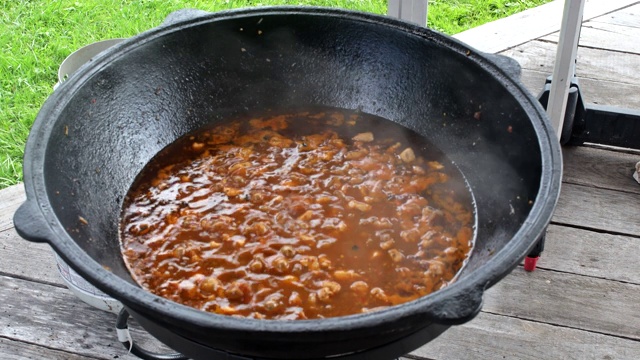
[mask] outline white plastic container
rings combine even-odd
[[[67,79],[84,64],[92,60],[92,59],[103,51],[123,41],[124,39],[117,38],[115,39],[109,39],[89,44],[75,51],[66,58],[61,64],[58,70],[58,82],[54,86],[54,91],[63,82]]]
[[[93,286],[83,278],[76,272],[56,254],[56,264],[62,279],[74,295],[84,302],[96,308],[117,314],[122,308],[122,304],[115,299],[109,296]]]

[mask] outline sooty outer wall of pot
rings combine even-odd
[[[292,109],[320,105],[359,110],[386,118],[419,132],[447,154],[461,169],[471,186],[478,208],[478,238],[475,249],[461,279],[473,272],[508,244],[523,223],[540,186],[541,168],[541,150],[529,117],[506,87],[471,59],[477,55],[452,50],[435,39],[427,39],[369,22],[352,21],[345,17],[297,16],[273,13],[266,16],[250,16],[184,27],[178,31],[122,47],[122,54],[106,65],[101,65],[75,93],[56,121],[47,148],[44,171],[49,199],[58,218],[77,243],[95,260],[126,281],[133,282],[122,260],[118,240],[118,224],[123,198],[137,174],[156,153],[182,135],[210,123],[267,109]],[[217,341],[194,329],[189,335],[200,341],[242,350],[257,339],[235,342],[233,333],[222,334]],[[371,341],[388,341],[398,334],[371,334]],[[89,221],[86,225],[79,221],[80,216]]]

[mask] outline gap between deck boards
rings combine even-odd
[[[75,360],[100,359],[100,357],[92,356],[79,355],[72,352],[49,348],[37,344],[8,339],[0,336],[0,359],[7,360],[41,359],[52,360]],[[117,359],[125,359],[118,356]],[[117,358],[114,355],[111,359]],[[138,359],[134,357],[131,359]]]

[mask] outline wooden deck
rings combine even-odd
[[[436,340],[407,355],[405,359],[640,359],[640,185],[632,179],[634,164],[640,160],[640,152],[593,145],[564,149],[565,171],[561,197],[547,237],[546,248],[535,272],[527,273],[520,267],[487,292],[483,311],[476,319],[462,326],[453,327]],[[46,245],[29,243],[19,238],[12,226],[11,217],[24,198],[22,185],[0,190],[0,350],[0,359],[133,359],[117,340],[113,327],[115,316],[92,308],[77,299],[65,288],[57,272],[52,252]],[[640,1],[599,0],[587,2],[577,69],[586,101],[640,110]],[[508,20],[459,35],[474,46],[500,52],[518,60],[524,68],[522,80],[533,93],[537,93],[552,70],[556,47],[557,29],[545,22],[551,15],[543,9],[534,11],[516,21]],[[548,27],[527,33],[529,22],[538,23]],[[139,330],[134,336],[151,346],[149,337]],[[500,33],[507,39],[508,47],[499,48]],[[529,38],[513,37],[516,32],[526,33]]]

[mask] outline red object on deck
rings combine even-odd
[[[531,272],[535,270],[537,263],[540,257],[541,256],[538,256],[534,257],[526,257],[524,263],[524,267],[525,271]]]

